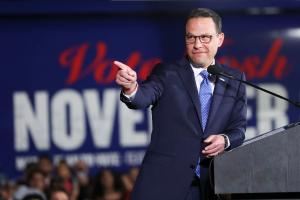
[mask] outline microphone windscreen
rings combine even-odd
[[[223,73],[223,70],[219,67],[215,65],[210,65],[207,69],[208,73],[209,73],[213,75],[218,75]]]

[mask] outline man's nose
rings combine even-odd
[[[197,37],[194,44],[194,48],[198,48],[202,47],[203,44],[201,42],[199,37]]]

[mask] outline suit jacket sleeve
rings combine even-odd
[[[162,94],[163,92],[163,77],[165,73],[162,64],[157,64],[152,71],[150,75],[146,80],[146,81],[140,84],[139,83],[138,89],[136,93],[134,98],[130,100],[121,93],[120,97],[121,101],[125,103],[129,108],[134,109],[142,109],[155,104]]]

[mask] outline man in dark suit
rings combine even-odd
[[[152,105],[153,130],[150,144],[146,152],[132,195],[132,200],[214,200],[213,190],[209,182],[209,172],[208,167],[210,159],[218,154],[236,147],[242,144],[246,127],[246,99],[245,86],[239,82],[222,77],[208,75],[207,70],[208,66],[215,64],[222,68],[226,72],[242,79],[246,78],[243,73],[220,64],[215,61],[215,56],[224,39],[224,35],[221,30],[222,23],[218,14],[211,10],[200,8],[192,11],[188,17],[186,24],[186,33],[185,40],[187,57],[171,64],[158,64],[144,83],[138,84],[136,73],[129,67],[117,61],[113,62],[120,68],[116,76],[116,81],[122,88],[121,99],[130,109],[140,109]]]

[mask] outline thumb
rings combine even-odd
[[[206,143],[211,143],[214,137],[215,136],[211,135],[203,141]]]
[[[128,74],[134,77],[135,76],[135,72],[134,71],[130,69],[128,72]]]

